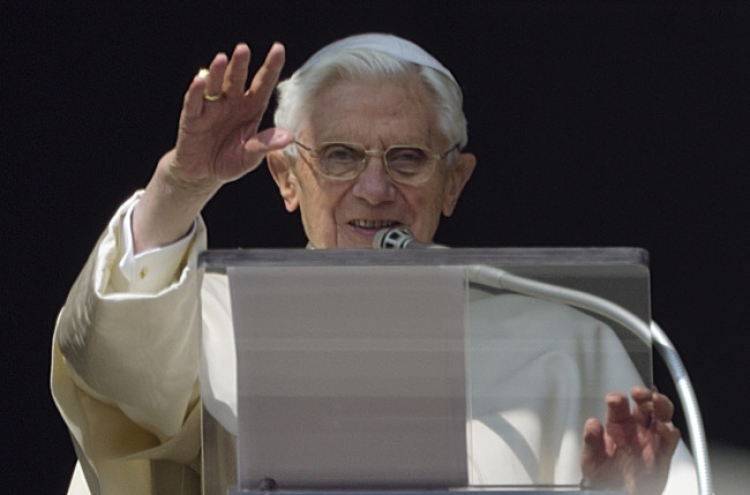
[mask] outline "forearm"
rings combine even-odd
[[[132,221],[133,242],[134,254],[168,245],[185,236],[190,229],[204,206],[222,185],[214,180],[195,182],[184,180],[173,167],[174,149],[161,159],[150,182],[135,208]]]

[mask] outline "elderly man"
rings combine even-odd
[[[55,399],[71,431],[79,462],[69,493],[135,494],[200,493],[199,388],[197,384],[200,316],[196,304],[196,254],[206,246],[205,228],[198,213],[222,186],[255,170],[265,157],[288,212],[298,210],[312,248],[370,247],[376,231],[389,226],[407,226],[421,242],[431,242],[442,215],[451,215],[476,163],[473,154],[462,152],[467,140],[461,92],[451,73],[424,50],[405,40],[385,35],[364,35],[341,40],[321,50],[280,87],[275,129],[257,130],[284,63],[284,47],[275,43],[247,89],[249,48],[240,43],[230,58],[221,53],[193,79],[185,95],[176,146],[161,159],[148,186],[119,209],[76,282],[59,317],[55,335],[52,384]],[[680,438],[671,421],[673,408],[668,398],[638,386],[631,391],[635,404],[631,412],[625,394],[607,394],[607,427],[591,419],[578,443],[581,465],[560,476],[567,480],[584,477],[594,485],[625,487],[630,494],[659,494],[667,483],[670,461]],[[671,490],[682,495],[695,488],[670,481]],[[534,479],[525,481],[555,483],[556,479]],[[208,333],[212,321],[203,321]]]

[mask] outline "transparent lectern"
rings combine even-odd
[[[583,492],[579,462],[584,421],[590,417],[604,418],[606,392],[628,390],[637,383],[652,384],[650,338],[588,311],[505,290],[490,282],[485,271],[501,268],[523,277],[594,294],[620,305],[645,322],[650,322],[649,272],[645,250],[626,248],[589,249],[435,249],[413,250],[249,250],[211,251],[201,254],[202,283],[203,343],[201,382],[203,402],[203,479],[205,495],[267,491],[415,493],[422,491],[485,491],[529,493]]]

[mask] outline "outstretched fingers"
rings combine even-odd
[[[224,76],[228,63],[227,56],[223,53],[219,53],[213,59],[208,69],[201,69],[194,77],[185,95],[183,106],[183,112],[185,117],[190,118],[195,118],[201,115],[205,103],[211,103],[206,101],[207,98],[216,98],[221,96]]]
[[[654,392],[653,397],[654,418],[662,422],[668,422],[672,421],[675,409],[674,405],[670,399],[664,395]]]
[[[608,426],[611,424],[622,425],[631,420],[631,412],[628,397],[624,394],[617,392],[612,392],[606,395],[605,400],[607,407],[607,415],[606,422]]]
[[[605,440],[604,428],[600,422],[595,418],[589,418],[584,425],[583,447],[581,455],[581,464],[582,474],[587,477],[592,475],[596,472],[600,465],[606,461],[608,457]]]
[[[666,396],[654,391],[651,393],[650,406],[652,421],[650,426],[659,438],[658,446],[658,450],[662,455],[657,457],[667,462],[670,460],[680,440],[681,434],[678,428],[672,423],[675,407],[671,400]]]
[[[240,43],[235,48],[226,70],[223,81],[223,93],[230,98],[243,96],[248,76],[248,70],[251,54],[249,47],[245,43]]]
[[[675,406],[668,397],[650,389],[643,387],[635,387],[630,391],[636,405],[634,409],[633,415],[639,424],[647,428],[660,423],[671,423],[675,410]]]
[[[605,428],[614,448],[620,448],[625,450],[625,452],[631,452],[633,446],[636,442],[637,433],[635,419],[631,413],[629,400],[627,395],[618,392],[608,393],[605,399],[607,410],[607,415]]]
[[[656,394],[653,390],[642,386],[636,386],[631,389],[631,395],[635,404],[633,408],[633,418],[639,425],[645,428],[649,428],[652,425],[654,417],[654,398]]]
[[[249,89],[245,91],[248,75],[248,70],[251,54],[249,47],[244,43],[240,43],[235,47],[230,60],[224,52],[216,55],[207,69],[201,69],[193,79],[186,93],[183,105],[183,111],[184,117],[191,119],[200,117],[206,107],[220,99],[229,99],[247,96],[255,109],[248,114],[253,116],[253,120],[264,112],[272,95],[284,64],[285,52],[283,45],[276,43],[271,47],[262,66],[255,75]]]
[[[229,62],[226,54],[222,53],[218,53],[214,58],[208,68],[208,74],[204,73],[206,81],[206,86],[204,95],[210,97],[222,96],[224,78]]]
[[[668,398],[646,387],[638,386],[629,391],[634,403],[631,410],[629,396],[615,392],[606,395],[607,417],[603,426],[597,419],[589,419],[584,426],[584,443],[581,456],[581,467],[585,483],[595,487],[625,487],[629,495],[654,495],[662,492],[668,476],[670,460],[679,442],[680,432],[671,422],[674,406]]]
[[[266,56],[264,63],[255,75],[249,88],[246,94],[259,102],[263,102],[263,110],[266,107],[275,88],[285,61],[285,50],[282,44],[278,43],[274,43]]]

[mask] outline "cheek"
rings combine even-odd
[[[307,183],[308,187],[303,190],[307,207],[312,211],[316,211],[316,217],[322,217],[333,218],[337,210],[343,207],[346,190],[338,184],[334,184],[316,183]]]
[[[324,191],[323,185],[319,183],[309,169],[305,167],[299,167],[297,171],[297,178],[295,185],[303,212],[303,216],[310,218],[314,218],[318,214],[312,214],[324,208],[327,202],[327,196]]]
[[[338,246],[337,235],[338,231],[337,224],[337,217],[342,215],[342,210],[346,209],[346,193],[347,189],[344,184],[330,184],[314,182],[305,182],[301,188],[301,211],[303,224],[309,240],[318,248],[329,248]]]
[[[426,189],[418,194],[413,194],[405,196],[414,216],[412,227],[413,234],[421,241],[426,242],[431,241],[438,226],[441,217],[442,205],[442,189],[434,186]]]

